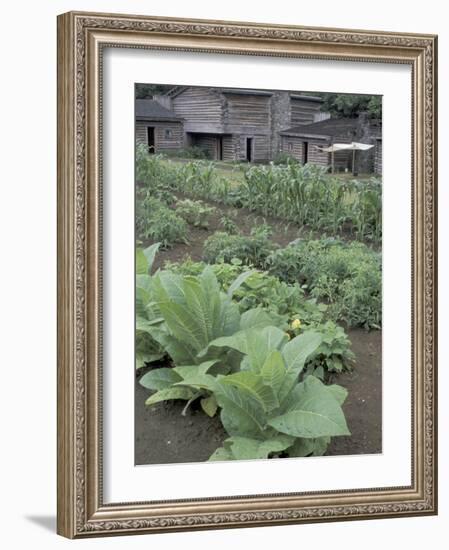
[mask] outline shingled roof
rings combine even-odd
[[[137,99],[136,102],[136,111],[135,109],[136,118],[141,119],[163,121],[177,121],[182,122],[183,119],[175,114],[174,112],[166,108],[156,101],[151,99]]]
[[[281,135],[314,135],[322,137],[328,137],[346,135],[356,132],[359,122],[357,118],[331,118],[314,123],[295,126],[287,129],[280,132]]]

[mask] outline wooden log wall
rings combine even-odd
[[[227,136],[223,136],[223,160],[236,160],[236,153],[235,140],[234,140],[232,135],[225,135]]]
[[[295,99],[293,96],[290,101],[291,101],[291,118],[290,122],[291,126],[294,126],[313,123],[315,120],[315,115],[320,112],[320,103],[307,101],[302,99]]]
[[[308,143],[308,155],[307,163],[323,166],[330,166],[330,157],[329,153],[320,150],[320,148],[328,144],[322,139],[304,138],[293,136],[283,136],[282,143],[282,151],[291,155],[302,163],[304,158],[304,142]]]
[[[147,127],[154,127],[155,143],[155,151],[158,152],[172,151],[183,148],[184,144],[184,135],[182,123],[174,122],[152,121],[136,121],[136,140],[147,145],[148,144],[147,131]]]
[[[185,119],[186,131],[193,131],[195,125],[201,124],[200,130],[205,130],[207,126],[223,126],[223,118],[222,99],[219,93],[210,88],[190,87],[181,92],[180,94],[172,99],[172,110],[179,116]]]
[[[245,127],[258,128],[263,128],[268,131],[270,120],[270,96],[247,95],[229,94],[225,94],[227,105],[225,117],[224,121],[228,130],[240,132],[245,132]]]

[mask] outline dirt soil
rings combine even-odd
[[[135,465],[197,462],[206,461],[227,436],[218,417],[210,418],[194,406],[188,409],[185,416],[181,414],[186,402],[174,401],[159,403],[150,407],[145,407],[145,400],[151,392],[141,386],[136,377],[135,412]],[[382,452],[382,380],[381,357],[381,331],[368,332],[362,329],[353,329],[348,332],[356,358],[354,371],[335,376],[333,381],[347,388],[349,394],[344,409],[351,437],[334,437],[326,455],[374,454]]]

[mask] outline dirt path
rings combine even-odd
[[[145,464],[199,462],[207,460],[227,436],[218,417],[211,419],[195,407],[188,410],[186,416],[180,415],[185,403],[177,401],[157,404],[149,408],[145,407],[145,400],[150,392],[139,385],[136,378],[135,413],[135,464]],[[381,331],[366,332],[360,328],[348,332],[356,357],[356,364],[353,372],[340,375],[335,381],[348,389],[349,395],[344,407],[347,422],[352,435],[333,439],[327,454],[332,455],[365,454],[381,453],[382,449],[381,427],[382,423],[382,410]]]

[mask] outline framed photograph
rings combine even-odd
[[[437,514],[436,363],[436,235],[437,37],[429,35],[71,12],[58,17],[58,533],[69,538]]]

